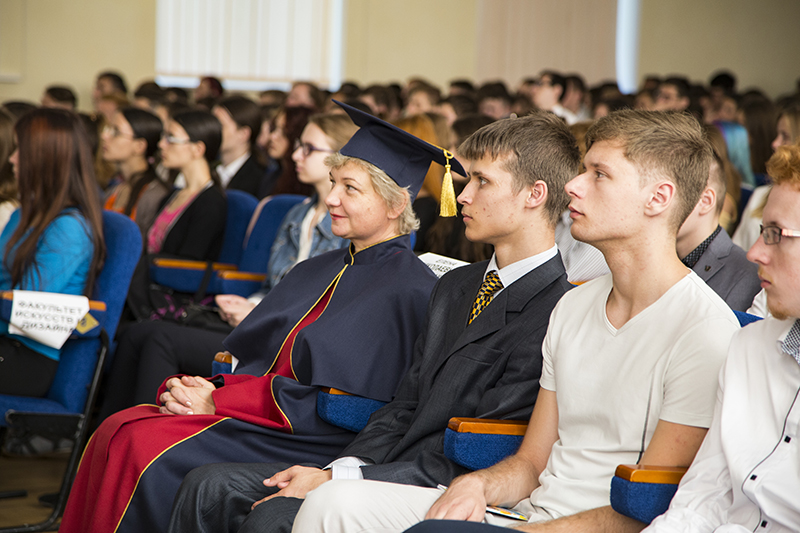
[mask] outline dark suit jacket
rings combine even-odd
[[[559,254],[505,288],[468,327],[467,322],[472,305],[482,282],[487,262],[468,265],[449,272],[439,280],[431,296],[425,328],[416,343],[412,366],[402,382],[394,399],[374,414],[367,425],[340,456],[355,456],[376,464],[360,468],[366,479],[430,486],[449,483],[455,476],[465,473],[466,469],[448,460],[443,453],[444,432],[450,418],[456,416],[528,420],[538,393],[542,362],[541,348],[552,309],[570,286]]]
[[[259,192],[260,185],[266,169],[258,163],[255,156],[251,155],[240,168],[227,185],[226,190],[234,189],[243,191],[257,197]]]
[[[755,296],[760,290],[760,281],[757,274],[758,269],[757,265],[747,260],[745,251],[733,243],[725,230],[719,232],[706,251],[698,260],[693,269],[733,310],[745,311],[750,307]]]

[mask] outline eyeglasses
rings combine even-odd
[[[135,137],[132,135],[123,134],[116,126],[110,125],[106,125],[103,127],[102,134],[106,135],[112,138],[122,137],[132,139]]]
[[[800,230],[796,230],[784,229],[777,226],[766,226],[760,225],[760,232],[766,245],[774,245],[780,243],[782,237],[800,237]]]
[[[336,151],[334,150],[318,148],[308,143],[301,143],[300,141],[296,141],[294,147],[293,152],[299,149],[303,149],[302,150],[303,157],[308,157],[314,152],[333,153]]]
[[[538,80],[534,81],[533,85],[539,87],[549,87],[553,86],[553,82],[549,80],[537,79]]]
[[[173,136],[173,135],[166,134],[161,137],[169,144],[172,145],[177,145],[188,144],[194,142],[190,139],[184,139]]]

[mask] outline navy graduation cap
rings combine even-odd
[[[466,172],[450,152],[422,140],[383,120],[338,101],[333,101],[342,107],[359,129],[339,152],[343,155],[362,159],[381,169],[401,187],[408,187],[412,203],[419,191],[432,161],[442,164],[446,168],[441,197],[441,216],[456,216],[455,197],[450,168],[466,177]]]

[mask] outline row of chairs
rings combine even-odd
[[[141,255],[142,241],[140,232],[135,223],[123,215],[109,211],[103,211],[103,228],[107,251],[107,258],[92,296],[88,321],[96,325],[84,333],[75,332],[64,345],[55,379],[46,397],[34,398],[0,394],[0,431],[8,431],[17,436],[38,435],[54,440],[65,438],[74,442],[60,490],[54,501],[53,511],[45,521],[37,524],[0,528],[0,533],[18,533],[51,530],[63,511],[88,435],[89,422],[109,348],[109,339],[113,339],[124,305],[132,275]],[[206,262],[157,260],[151,268],[151,279],[180,292],[196,293],[207,271],[213,274],[208,281],[207,294],[231,293],[247,296],[259,288],[266,274],[272,243],[282,220],[290,208],[306,198],[298,195],[281,195],[258,201],[251,194],[233,190],[227,192],[227,220],[219,262]],[[0,299],[0,319],[9,320],[11,309],[11,292],[7,291]]]

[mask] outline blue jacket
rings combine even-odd
[[[282,279],[296,263],[300,243],[302,222],[309,210],[313,209],[317,202],[317,194],[291,208],[283,219],[272,246],[266,279],[261,289],[258,293],[264,295]],[[346,247],[350,242],[346,239],[340,238],[332,233],[330,216],[327,212],[313,230],[312,243],[309,258],[337,249]]]
[[[5,256],[0,269],[0,290],[21,289],[76,295],[83,295],[94,251],[90,228],[82,214],[76,208],[67,208],[46,228],[39,240],[35,258],[35,267],[26,272],[20,286],[12,287],[10,274],[6,268],[6,262],[11,262],[15,249],[6,257],[5,251],[8,241],[18,226],[20,219],[20,210],[15,211],[0,236],[0,248]],[[59,360],[60,350],[43,345],[26,337],[10,335],[26,346],[54,360]],[[8,336],[8,324],[0,321],[0,334]]]

